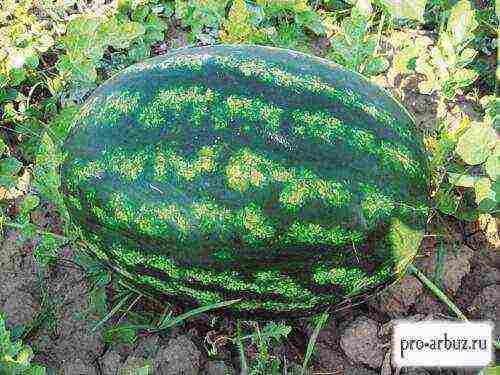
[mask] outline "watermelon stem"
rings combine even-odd
[[[451,300],[451,299],[447,297],[445,293],[433,283],[430,279],[426,277],[424,273],[417,269],[414,265],[410,264],[407,269],[412,273],[426,286],[444,303],[462,320],[468,322],[469,320]],[[500,349],[500,344],[497,340],[493,340],[492,343],[497,349]]]

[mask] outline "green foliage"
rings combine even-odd
[[[417,58],[423,54],[425,54],[429,46],[433,43],[432,39],[426,36],[418,36],[415,38],[409,38],[407,33],[403,31],[399,32],[395,31],[391,36],[391,44],[399,50],[394,54],[392,63],[394,71],[397,73],[405,75],[412,73],[415,68]]]
[[[426,6],[427,0],[414,0],[410,1],[392,0],[379,0],[382,4],[394,18],[399,18],[414,19],[419,21],[423,21],[424,17],[424,11]]]
[[[23,82],[33,71],[39,64],[41,54],[49,50],[54,44],[54,39],[61,31],[61,24],[54,24],[48,19],[42,20],[30,11],[33,2],[29,0],[14,1],[16,0],[3,0],[0,6],[0,88],[8,86],[17,86]],[[0,91],[0,98],[6,93]]]
[[[44,125],[40,120],[44,116],[44,112],[53,106],[53,102],[44,97],[34,103],[44,88],[43,78],[45,74],[43,70],[47,69],[47,58],[54,49],[56,39],[64,32],[65,24],[53,10],[52,5],[43,7],[36,5],[31,1],[24,0],[20,1],[7,0],[0,3],[0,105],[4,108],[0,113],[0,122],[4,125],[10,125],[17,136],[17,140],[20,144],[18,149],[26,159],[32,159],[38,138]]]
[[[447,214],[456,216],[462,219],[471,220],[484,213],[495,215],[498,211],[500,198],[500,186],[498,179],[500,172],[500,142],[494,124],[496,113],[494,107],[499,105],[498,99],[485,97],[482,102],[485,106],[485,116],[482,122],[470,122],[466,120],[458,130],[453,133],[443,134],[440,139],[434,151],[432,161],[432,168],[435,172],[435,184],[439,189],[436,194],[437,208]],[[473,196],[469,197],[469,192],[474,192]]]
[[[185,27],[189,28],[189,42],[194,43],[198,41],[204,44],[213,44],[218,42],[229,43],[250,43],[280,45],[280,40],[286,37],[286,33],[291,29],[300,38],[305,36],[305,31],[320,35],[324,35],[326,31],[325,16],[321,13],[317,12],[304,0],[258,0],[253,2],[242,0],[207,0],[199,1],[191,0],[187,1],[175,0],[175,15]],[[226,9],[230,10],[226,15]]]
[[[17,181],[19,172],[21,171],[22,165],[20,161],[13,157],[8,157],[0,160],[0,184],[5,188],[10,188],[15,186]]]
[[[500,171],[500,141],[498,138],[497,131],[493,126],[493,119],[487,114],[483,122],[473,122],[470,126],[458,139],[455,152],[467,166],[475,167],[481,167],[472,174],[461,174],[459,179],[452,175],[449,180],[453,185],[461,187],[473,187],[475,194],[475,202],[479,211],[493,214],[498,212],[500,200],[500,183],[499,179]]]
[[[11,332],[5,328],[5,324],[4,315],[0,311],[0,373],[7,375],[44,375],[46,372],[44,367],[36,364],[32,364],[31,361],[33,358],[33,350],[28,346],[23,344],[21,340],[12,341]]]
[[[269,322],[261,329],[258,323],[253,322],[254,333],[248,335],[242,336],[238,333],[237,337],[233,340],[242,343],[246,340],[250,340],[251,344],[257,347],[257,355],[248,364],[248,374],[253,375],[262,375],[266,374],[277,375],[282,374],[282,368],[283,364],[279,358],[272,354],[273,347],[280,344],[288,335],[291,331],[291,327],[283,323]],[[243,357],[242,359],[246,364],[246,359],[244,357],[244,353],[241,353]]]
[[[477,165],[483,163],[494,155],[492,150],[495,149],[496,133],[491,124],[474,122],[470,127],[458,140],[456,148],[456,152],[467,165]]]
[[[330,39],[331,47],[328,57],[342,65],[368,76],[379,74],[388,69],[389,65],[388,60],[377,51],[378,45],[380,41],[380,35],[370,34],[370,29],[372,21],[371,7],[366,6],[365,2],[359,1],[355,7],[351,10],[351,16],[343,20],[340,30]]]
[[[439,95],[446,99],[453,99],[459,90],[468,87],[477,79],[478,75],[474,70],[466,68],[475,58],[477,51],[472,48],[467,47],[474,38],[474,30],[477,28],[478,24],[475,18],[475,12],[467,0],[460,0],[451,10],[446,27],[440,32],[437,45],[431,48],[430,52],[426,49],[421,49],[416,60],[416,71],[424,75],[426,80],[419,83],[420,93],[429,94],[438,91]]]
[[[159,18],[158,14],[154,13],[149,5],[138,6],[128,2],[123,2],[119,8],[110,10],[111,15],[91,13],[83,13],[72,16],[67,26],[66,34],[60,41],[61,46],[65,52],[59,59],[57,66],[62,75],[74,85],[86,88],[92,88],[98,77],[97,69],[102,66],[102,58],[109,47],[115,50],[123,50],[130,63],[149,56],[149,48],[151,44],[163,38],[163,32],[166,28],[166,24]],[[163,7],[159,11],[164,12]]]
[[[247,7],[245,0],[235,0],[232,5],[227,19],[224,23],[223,29],[220,34],[220,39],[222,43],[243,43],[251,38],[257,30],[251,23],[252,13]]]

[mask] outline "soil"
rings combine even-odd
[[[240,373],[238,352],[228,337],[234,335],[235,322],[226,318],[220,319],[214,326],[211,317],[203,315],[192,320],[184,326],[159,334],[144,335],[131,345],[108,344],[103,341],[100,330],[92,330],[101,317],[91,303],[92,287],[83,269],[74,265],[73,253],[79,249],[65,249],[55,265],[43,271],[38,268],[32,253],[33,244],[28,242],[18,243],[18,232],[7,229],[5,239],[0,246],[0,308],[8,316],[7,325],[10,329],[19,325],[29,326],[37,317],[42,324],[33,324],[28,341],[36,353],[34,361],[46,365],[52,374],[85,375],[135,374],[139,368],[150,367],[151,373],[168,375],[193,374],[222,375]],[[407,276],[371,299],[367,303],[336,313],[319,335],[311,363],[310,373],[376,375],[404,374],[411,375],[442,374],[466,374],[471,372],[464,371],[421,369],[395,370],[390,363],[390,328],[392,319],[447,319],[453,314],[413,276]],[[451,219],[431,226],[423,243],[416,264],[427,276],[435,280],[470,318],[491,320],[496,323],[495,336],[499,336],[500,265],[498,261],[499,249],[482,233],[467,236],[477,228],[461,228]],[[417,77],[405,80],[379,78],[413,114],[420,129],[425,132],[435,130],[435,97],[419,94],[415,84]],[[313,327],[302,320],[288,323],[294,328],[283,344],[271,354],[287,364],[288,374],[298,374]],[[472,116],[477,117],[474,106],[464,102],[461,108]],[[254,357],[259,350],[251,345],[246,348],[247,359]],[[50,301],[51,308],[40,318],[42,301]],[[144,315],[144,305],[138,305],[132,310]],[[183,36],[179,35],[174,44],[183,44]]]

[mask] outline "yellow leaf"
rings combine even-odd
[[[220,38],[222,43],[241,43],[246,41],[253,31],[253,28],[249,21],[251,14],[247,8],[244,0],[235,0],[232,5],[227,20],[221,33]]]

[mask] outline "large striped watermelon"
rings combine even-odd
[[[242,316],[302,316],[363,296],[395,279],[414,258],[422,238],[425,225],[428,172],[421,140],[408,113],[393,98],[361,76],[322,59],[283,49],[252,46],[216,46],[181,50],[134,65],[107,81],[86,101],[66,144],[67,157],[62,167],[63,189],[71,215],[88,241],[97,246],[99,255],[140,285],[191,304],[202,305],[238,298],[242,300],[227,309]]]

